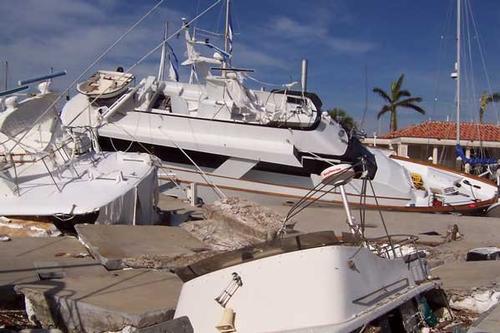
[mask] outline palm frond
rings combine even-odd
[[[394,89],[397,92],[399,92],[401,89],[403,82],[404,78],[404,74],[401,74],[397,81],[396,81]]]
[[[500,93],[494,93],[489,96],[489,102],[499,102],[500,100]]]
[[[410,108],[424,115],[426,111],[419,106],[411,103],[405,103],[398,105],[404,108]]]
[[[409,104],[418,103],[422,102],[422,98],[420,97],[412,97],[405,99],[397,102],[397,103],[394,104],[397,106],[403,106],[403,104]]]
[[[400,90],[398,95],[397,98],[398,99],[402,97],[410,97],[411,95],[411,93],[407,90]]]
[[[377,88],[373,88],[373,92],[377,94],[381,97],[387,101],[385,102],[392,103],[392,101],[388,94],[383,90],[381,88],[375,87]]]
[[[382,115],[383,116],[386,112],[392,111],[391,110],[390,106],[386,105],[384,105],[380,111],[379,111],[377,115],[377,119],[380,119]]]

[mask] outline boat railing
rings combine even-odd
[[[80,175],[72,162],[73,160],[72,156],[68,154],[68,150],[77,149],[69,147],[72,143],[76,145],[75,138],[71,137],[62,142],[49,151],[44,151],[36,153],[32,153],[0,154],[0,163],[2,163],[2,169],[5,170],[11,167],[14,173],[13,181],[14,185],[14,192],[18,197],[21,194],[18,176],[18,167],[24,164],[42,162],[50,177],[53,183],[60,193],[62,189],[56,180],[55,174],[63,167],[71,167],[78,178]],[[51,168],[47,165],[47,160],[56,161],[56,155],[59,155],[63,163]],[[78,148],[82,149],[83,146]]]
[[[373,238],[367,238],[368,248],[375,254],[386,259],[391,259],[402,258],[407,263],[417,261],[418,265],[417,265],[419,272],[417,272],[419,277],[426,278],[429,276],[428,268],[424,259],[426,257],[426,253],[418,247],[417,242],[419,238],[417,236],[409,234],[394,234]]]

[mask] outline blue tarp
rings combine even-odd
[[[456,146],[456,155],[461,158],[464,164],[477,165],[483,165],[496,164],[497,160],[493,158],[478,158],[476,157],[472,158],[468,158],[466,157],[462,146],[458,144]]]

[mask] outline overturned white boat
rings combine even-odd
[[[43,82],[38,85],[39,90],[37,94],[18,101],[18,96],[7,96],[3,103],[4,109],[0,114],[0,215],[6,216],[37,217],[47,217],[63,220],[70,220],[84,218],[85,222],[137,224],[147,224],[154,223],[156,216],[157,167],[154,158],[149,155],[141,153],[116,153],[96,151],[91,132],[78,135],[62,127],[57,106],[58,94],[49,91],[49,82]]]
[[[368,151],[353,134],[348,133],[322,110],[322,102],[316,94],[307,92],[305,74],[300,90],[292,90],[293,84],[284,85],[279,89],[268,91],[247,89],[244,79],[252,79],[249,69],[231,68],[229,28],[226,23],[225,50],[221,50],[206,40],[200,41],[193,37],[187,24],[184,28],[188,59],[182,63],[191,68],[189,83],[178,82],[174,53],[165,40],[158,76],[147,76],[114,98],[97,99],[81,93],[74,96],[63,108],[62,119],[66,126],[75,127],[88,126],[97,128],[101,146],[108,151],[120,150],[153,152],[162,159],[165,167],[178,183],[199,185],[198,194],[206,203],[219,198],[217,188],[231,195],[244,196],[258,202],[273,201],[279,204],[299,199],[318,183],[318,174],[328,166],[345,162],[356,163],[363,159],[369,161],[370,172],[374,174],[373,191],[368,191],[364,205],[386,209],[427,212],[455,212],[468,213],[481,212],[497,200],[497,187],[484,180],[450,171],[445,171],[414,161],[402,163],[377,150]],[[355,179],[345,190],[355,203],[360,204],[363,183]],[[341,203],[340,192],[320,192],[322,203]],[[213,56],[202,56],[195,47],[215,49]],[[411,173],[419,174],[424,186],[412,179]],[[165,78],[167,58],[170,59],[170,76]],[[172,193],[176,193],[177,187],[172,187]]]
[[[99,99],[100,98],[105,99],[114,97],[125,92],[128,87],[134,78],[132,74],[120,72],[104,71],[101,70],[96,73],[87,80],[81,83],[77,84],[77,91],[91,98]]]
[[[440,288],[440,280],[431,277],[423,253],[415,248],[414,237],[388,235],[377,240],[364,237],[359,225],[352,220],[347,199],[344,203],[351,232],[339,238],[331,231],[297,235],[292,234],[255,246],[218,255],[188,266],[177,273],[184,281],[174,318],[188,318],[194,332],[236,332],[243,333],[276,332],[316,333],[323,332],[420,332],[423,327],[435,327],[440,319],[438,314],[446,312],[451,316],[444,293]],[[352,167],[332,168],[322,181],[342,189],[353,175]],[[412,249],[404,254],[403,249]]]

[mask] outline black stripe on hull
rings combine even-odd
[[[102,149],[106,151],[112,151],[116,150],[123,151],[152,153],[163,161],[173,163],[192,165],[191,161],[176,147],[163,146],[145,143],[140,143],[124,140],[99,136],[99,143]],[[303,167],[296,167],[267,162],[260,162],[251,170],[256,170],[296,176],[310,177],[311,174],[319,174],[325,169],[330,166],[327,162],[309,159],[303,159]],[[216,169],[226,161],[229,156],[190,150],[184,150],[200,167],[204,167]],[[296,156],[300,161],[300,152],[294,151]],[[329,157],[333,159],[338,159],[338,157]]]

